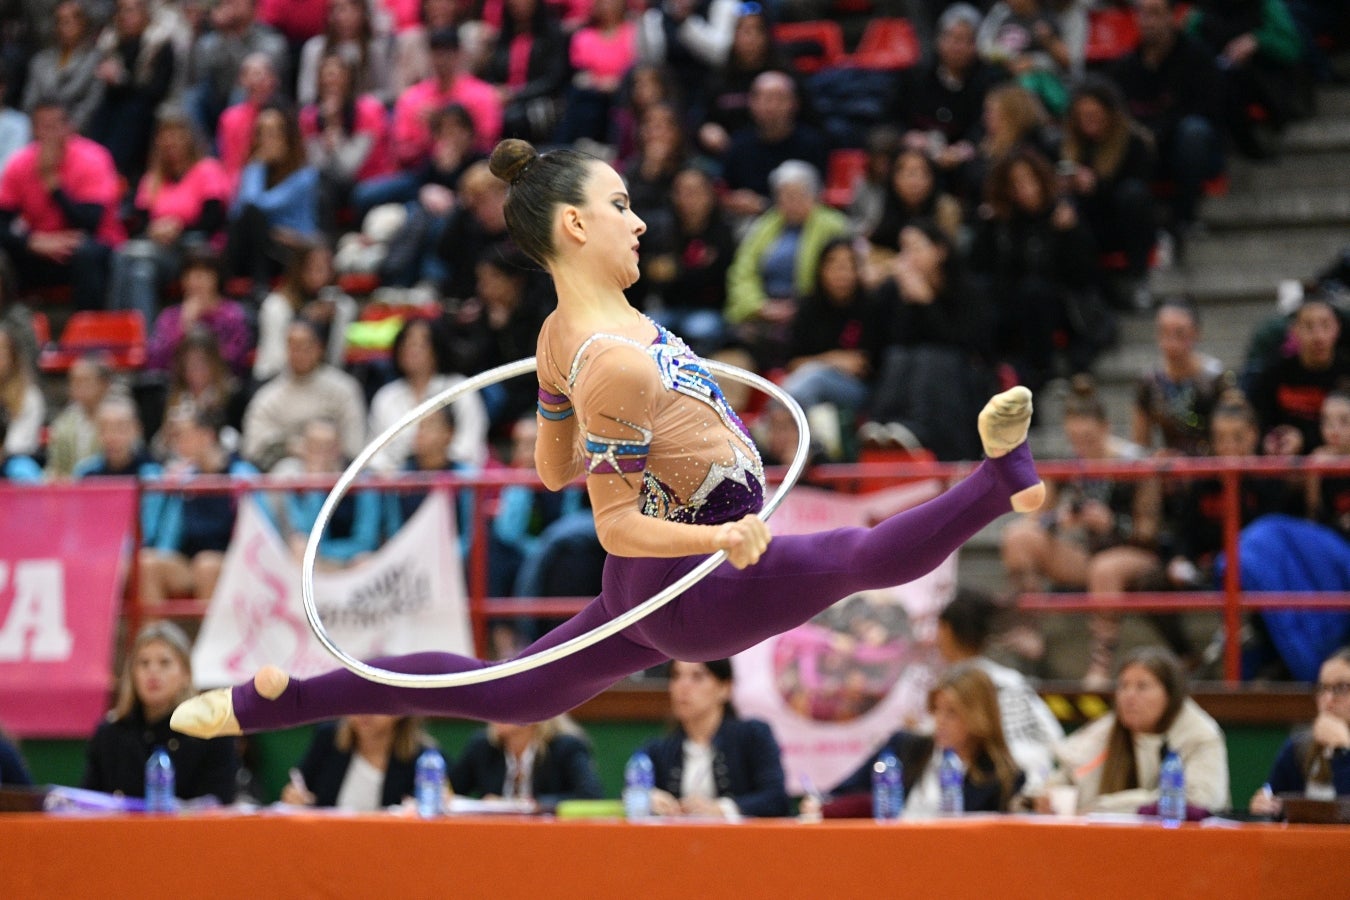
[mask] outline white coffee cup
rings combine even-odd
[[[1070,817],[1077,814],[1078,788],[1074,785],[1051,785],[1046,790],[1052,814],[1058,817]]]

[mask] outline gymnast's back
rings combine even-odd
[[[612,528],[606,541],[605,518],[628,519],[634,507],[645,517],[686,524],[713,525],[736,520],[761,509],[765,485],[762,461],[746,427],[732,409],[703,361],[677,336],[637,312],[624,326],[586,332],[569,325],[556,311],[546,319],[538,338],[537,367],[541,390],[569,398],[575,415],[566,419],[541,418],[535,462],[545,483],[554,488],[585,472],[601,539],[609,552],[624,555],[625,529]],[[597,475],[608,489],[597,490]]]

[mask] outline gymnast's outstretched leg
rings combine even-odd
[[[851,593],[903,584],[929,573],[983,526],[1010,510],[1010,497],[1036,478],[1026,446],[1005,457],[984,462],[975,472],[940,495],[919,506],[898,513],[870,528],[846,528],[812,534],[775,537],[757,564],[740,570],[724,563],[675,601],[626,630],[673,658],[695,661],[728,657],[801,624]],[[642,592],[677,579],[701,560],[694,558],[674,560],[633,560],[634,579],[645,584]]]
[[[928,573],[984,526],[1010,510],[1030,511],[1040,507],[1045,493],[1025,441],[1031,414],[1031,394],[1024,388],[1016,388],[993,397],[980,414],[978,426],[988,458],[968,477],[925,504],[892,516],[872,528],[847,528],[813,534],[775,537],[757,564],[741,571],[724,564],[671,604],[627,629],[634,637],[674,658],[697,661],[727,657],[801,624],[850,593],[904,584]],[[654,584],[667,584],[684,574],[697,560],[642,560],[631,560],[630,580],[646,590]]]
[[[527,723],[544,720],[569,710],[612,685],[618,678],[663,662],[664,655],[620,633],[562,659],[516,675],[454,688],[405,688],[376,683],[343,668],[308,679],[292,679],[275,666],[264,667],[253,680],[233,688],[209,691],[175,709],[170,726],[181,732],[205,737],[286,728],[347,715],[367,713],[402,715],[457,716],[486,720]],[[409,675],[460,672],[484,668],[492,663],[450,653],[426,652],[368,661],[375,666]],[[604,591],[584,609],[522,651],[529,655],[590,631],[613,617]],[[606,591],[615,588],[613,567],[606,565]]]

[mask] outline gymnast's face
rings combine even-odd
[[[623,291],[638,281],[639,239],[646,230],[645,222],[632,211],[626,187],[618,173],[606,163],[592,163],[585,189],[585,204],[574,211],[570,208],[564,211],[564,224],[582,239],[580,253],[604,282],[613,284]]]
[[[731,685],[717,679],[707,667],[701,663],[674,661],[672,665],[669,680],[669,690],[674,717],[682,724],[697,721],[706,716],[721,712],[730,699]]]

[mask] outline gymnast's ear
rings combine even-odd
[[[579,206],[571,204],[565,204],[560,207],[559,224],[561,236],[569,242],[579,245],[585,245],[587,238],[583,212]]]

